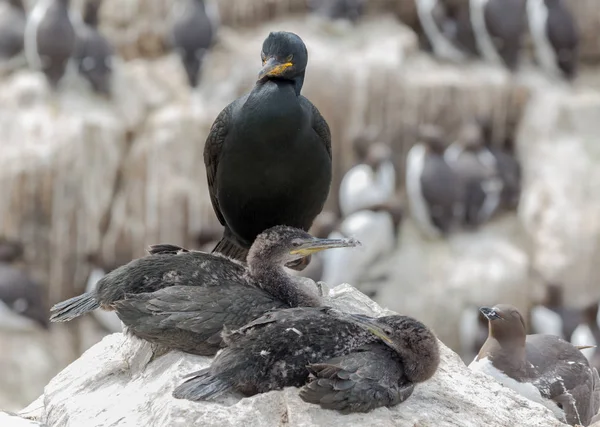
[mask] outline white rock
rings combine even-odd
[[[233,395],[225,398],[224,402],[209,402],[197,403],[174,399],[171,392],[184,376],[192,371],[208,366],[210,359],[176,352],[169,353],[149,363],[150,345],[145,342],[116,333],[107,337],[60,373],[47,385],[42,396],[23,411],[51,427],[145,426],[149,427],[201,425],[205,427],[252,426],[329,426],[333,425],[382,427],[393,426],[447,426],[474,427],[515,426],[542,427],[562,426],[548,410],[519,396],[487,376],[470,372],[457,355],[442,344],[442,360],[439,370],[431,380],[417,386],[415,392],[406,402],[393,408],[380,408],[369,413],[344,415],[305,403],[298,396],[296,387],[241,399]],[[383,315],[385,311],[349,285],[341,285],[330,291],[330,303],[339,308],[371,315]]]
[[[0,412],[0,425],[3,427],[36,427],[34,426],[44,427],[44,425],[37,422],[25,419],[18,416],[14,415],[4,412]]]
[[[546,280],[565,287],[564,298],[567,306],[583,308],[600,299],[600,288],[596,279],[600,273],[600,181],[598,133],[598,119],[600,115],[600,93],[592,90],[569,90],[563,87],[550,87],[546,85],[536,92],[528,105],[517,140],[519,154],[523,168],[523,194],[519,209],[519,215],[532,242],[532,267]]]

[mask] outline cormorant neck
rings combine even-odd
[[[301,74],[294,79],[294,85],[295,91],[297,96],[300,96],[301,90],[303,86],[305,76],[305,72],[302,72]]]
[[[296,96],[300,96],[304,81],[305,73],[303,72],[292,79],[284,79],[280,78],[272,79],[268,79],[263,81],[259,81],[256,86],[261,85],[269,81],[278,82],[283,82],[288,83],[293,85]]]
[[[264,290],[274,297],[288,304],[292,307],[307,306],[312,307],[321,305],[320,299],[316,292],[316,284],[314,291],[306,287],[306,278],[292,276],[287,273],[282,266],[269,264],[260,261],[255,259],[249,259],[248,264],[250,275]]]

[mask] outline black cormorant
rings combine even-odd
[[[0,0],[0,61],[6,61],[16,56],[23,50],[24,42],[24,37],[26,18],[25,11],[21,0]]]
[[[318,239],[301,230],[278,225],[260,234],[249,252],[247,266],[223,256],[188,250],[172,245],[156,245],[151,248],[151,255],[131,262],[110,272],[98,282],[96,290],[58,304],[52,308],[52,321],[66,321],[99,307],[115,310],[130,332],[139,337],[166,347],[203,355],[212,355],[218,350],[221,340],[219,334],[224,324],[235,329],[275,308],[303,306],[319,306],[321,301],[314,282],[304,278],[289,276],[282,267],[285,263],[325,249],[355,246],[359,244],[355,239]]]
[[[30,67],[43,72],[51,86],[55,88],[65,73],[69,60],[74,52],[76,43],[75,31],[69,16],[69,8],[70,0],[38,0],[28,17],[25,34],[25,54]]]
[[[439,363],[439,350],[436,338],[428,328],[413,318],[398,315],[375,318],[361,315],[347,314],[329,307],[284,309],[273,311],[233,332],[224,331],[223,338],[227,347],[216,356],[210,367],[195,373],[173,392],[174,397],[198,401],[215,397],[230,390],[236,390],[247,396],[291,386],[304,387],[300,392],[301,398],[328,408],[346,412],[365,411],[381,406],[395,405],[410,396],[415,383],[427,380],[435,373]]]
[[[178,4],[176,8],[176,12],[171,33],[172,40],[171,41],[180,56],[188,78],[189,86],[196,87],[199,80],[202,63],[207,50],[212,46],[215,37],[216,25],[206,13],[204,0],[185,0],[184,4]]]
[[[248,249],[258,234],[274,225],[285,225],[308,230],[316,216],[321,212],[328,195],[332,177],[331,137],[329,127],[315,106],[301,94],[308,58],[307,49],[300,37],[290,32],[271,32],[264,42],[261,54],[263,67],[252,91],[231,103],[221,112],[213,124],[204,148],[204,158],[212,204],[219,221],[225,228],[223,238],[213,250],[245,262]]]
[[[112,61],[114,50],[112,46],[104,36],[98,29],[98,13],[102,0],[89,0],[85,3],[83,17],[83,23],[76,28],[77,38],[77,43],[74,56],[80,73],[89,81],[94,91],[101,94],[109,95],[111,91]]]

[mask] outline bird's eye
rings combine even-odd
[[[291,62],[293,59],[293,55],[290,54],[286,59],[286,62]]]
[[[261,52],[261,59],[263,63],[263,65],[266,61],[266,56],[264,52]]]
[[[292,241],[292,246],[297,247],[301,246],[302,244],[303,243],[299,240],[296,240]]]

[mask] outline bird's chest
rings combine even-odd
[[[543,397],[539,389],[532,382],[522,382],[508,376],[501,370],[494,366],[492,362],[487,358],[483,358],[478,360],[474,360],[469,366],[470,369],[476,371],[484,373],[493,377],[504,386],[510,388],[524,397],[530,400],[541,404],[549,409],[560,419],[564,418],[564,413],[553,401]]]
[[[278,183],[285,187],[300,181],[297,179],[310,169],[316,166],[323,154],[324,144],[319,141],[296,97],[277,96],[271,95],[256,103],[247,103],[241,110],[234,131],[226,139],[219,164],[219,182],[226,186],[230,179],[237,180],[241,178],[247,179],[247,186],[271,186]]]

